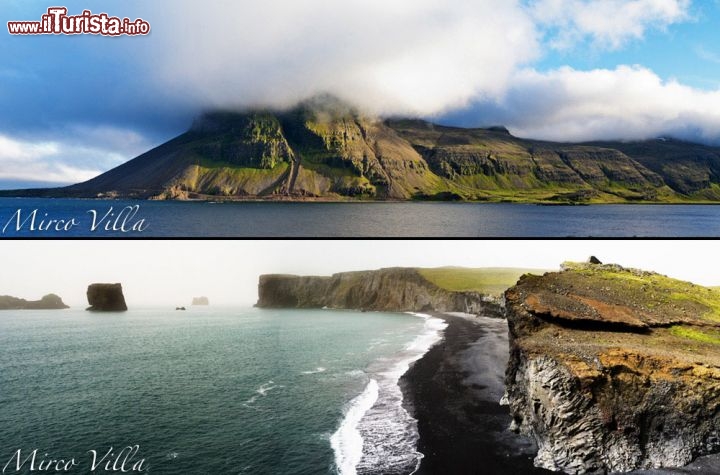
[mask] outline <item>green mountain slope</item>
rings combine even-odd
[[[419,120],[383,120],[367,117],[335,99],[323,98],[307,102],[289,111],[214,112],[197,119],[188,132],[90,181],[65,188],[0,192],[0,196],[101,197],[126,197],[148,199],[240,199],[401,200],[418,199],[560,203],[709,202],[720,201],[720,148],[669,140],[623,143],[564,144],[514,138],[505,128],[469,129],[438,126]]]

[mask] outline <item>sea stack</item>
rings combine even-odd
[[[564,271],[539,276],[527,275],[505,293],[510,337],[510,360],[506,375],[506,396],[513,418],[513,428],[534,438],[539,446],[535,466],[573,474],[593,472],[624,472],[640,469],[685,466],[697,456],[720,452],[720,292],[652,273],[607,264],[564,264]]]
[[[87,292],[87,296],[90,307],[87,308],[88,311],[111,312],[127,311],[127,307],[123,293],[121,283],[112,284],[96,283],[89,285]]]
[[[192,303],[193,306],[207,306],[209,305],[209,301],[208,297],[204,296],[200,297],[197,297],[193,298]]]

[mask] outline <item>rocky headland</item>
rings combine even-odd
[[[506,401],[509,405],[515,430],[533,437],[538,446],[535,466],[573,474],[596,472],[625,472],[637,469],[685,466],[698,456],[720,451],[720,292],[652,273],[609,265],[589,264],[566,264],[563,271],[537,276],[527,275],[505,293],[510,339],[510,356],[506,376]]]
[[[40,300],[34,301],[30,301],[20,298],[9,296],[0,296],[0,310],[11,310],[60,309],[65,309],[70,308],[62,301],[61,297],[54,294],[49,294],[44,296]]]
[[[341,273],[326,277],[280,275],[264,275],[260,277],[258,291],[259,299],[256,306],[268,308],[318,308],[351,309],[373,311],[410,311],[421,312],[436,311],[440,312],[491,313],[499,316],[502,312],[498,300],[488,295],[473,291],[454,291],[442,288],[426,279],[417,269],[407,268],[389,268],[372,271],[364,271]]]
[[[87,308],[88,311],[107,312],[112,312],[127,311],[127,307],[122,289],[122,285],[119,283],[112,284],[97,283],[89,285],[87,292],[87,297],[90,307]]]

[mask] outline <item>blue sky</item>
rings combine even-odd
[[[566,65],[572,66],[577,69],[614,68],[618,65],[640,64],[649,68],[665,79],[676,78],[685,85],[707,89],[717,89],[720,85],[720,19],[720,1],[694,1],[688,9],[689,18],[667,27],[652,29],[640,40],[628,42],[621,48],[611,50],[595,47],[586,43],[569,51],[548,50],[542,60],[536,63],[536,67],[541,70],[550,70]]]
[[[34,182],[60,184],[82,181],[119,164],[183,132],[200,111],[214,108],[287,107],[314,94],[330,92],[373,114],[421,116],[444,123],[471,126],[506,124],[515,135],[556,140],[579,141],[599,139],[638,140],[664,135],[720,144],[720,4],[713,0],[394,0],[269,0],[265,1],[117,0],[64,2],[72,15],[85,9],[133,19],[142,17],[153,25],[151,34],[143,37],[57,36],[11,36],[4,27],[6,21],[39,20],[50,4],[34,0],[3,0],[0,10],[0,187],[7,188]]]

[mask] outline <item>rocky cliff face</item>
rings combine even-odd
[[[86,309],[92,311],[111,312],[126,311],[127,307],[122,289],[121,284],[117,283],[115,284],[92,284],[88,287],[87,294],[88,303],[91,306]]]
[[[600,470],[620,472],[643,468],[678,467],[688,464],[697,456],[720,451],[720,293],[655,274],[608,265],[571,265],[564,272],[524,277],[505,294],[511,342],[511,356],[506,376],[507,396],[516,429],[534,437],[540,447],[535,464],[547,469],[575,474]]]
[[[62,300],[60,297],[54,294],[49,294],[36,301],[28,301],[24,299],[8,296],[0,296],[0,310],[35,309],[65,309],[70,308]]]
[[[357,309],[379,311],[455,311],[473,313],[491,312],[499,313],[499,305],[487,297],[476,292],[454,292],[442,289],[429,282],[414,269],[393,268],[369,271],[341,273],[328,277],[306,277],[283,275],[265,275],[260,277],[258,292],[260,297],[256,306],[274,308],[327,308]]]

